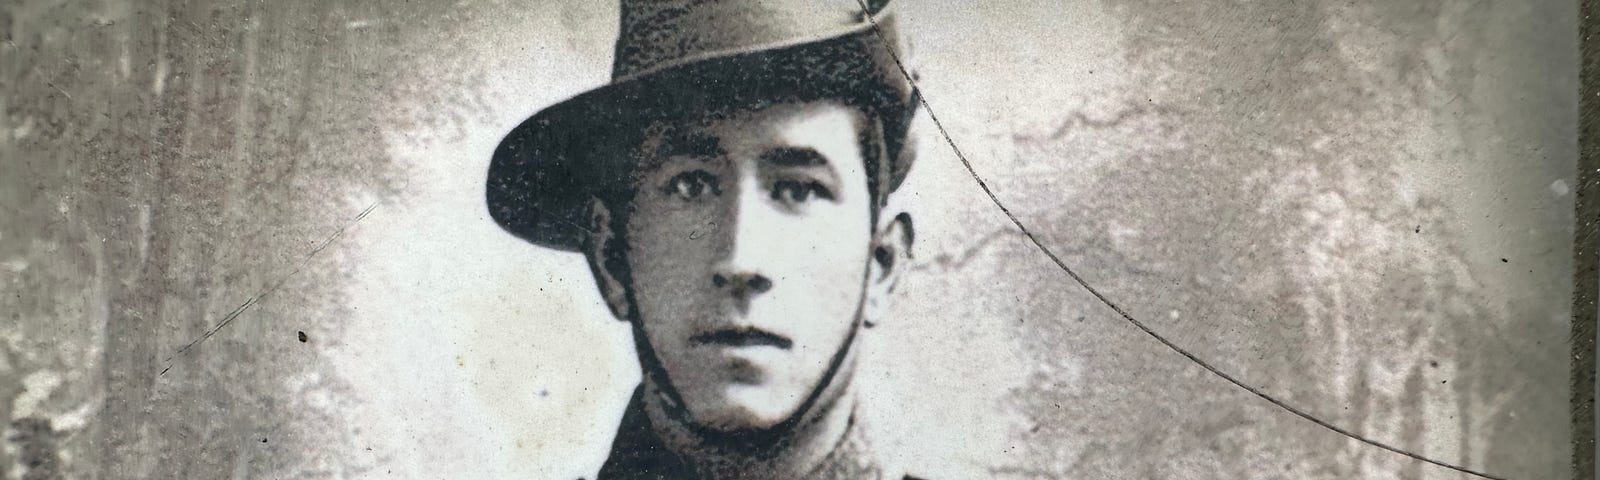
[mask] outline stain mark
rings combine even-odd
[[[1243,382],[1211,365],[1153,330],[1127,312],[1089,284],[1037,238],[996,195],[988,184],[975,170],[970,161],[956,144],[931,107],[927,95],[923,94],[916,97],[934,125],[937,131],[974,181],[990,200],[1021,232],[1039,251],[1051,259],[1062,271],[1099,301],[1114,311],[1127,322],[1161,344],[1217,377],[1287,412],[1328,430],[1369,445],[1419,461],[1467,474],[1492,480],[1508,480],[1501,477],[1432,459],[1358,434],[1323,420]],[[906,68],[898,54],[890,52],[890,57],[896,64],[902,76],[916,88],[915,78]],[[867,16],[873,31],[880,41],[888,43],[874,18]],[[867,4],[862,0],[857,0],[862,10],[867,11]]]
[[[279,278],[272,284],[258,294],[249,298],[243,303],[223,317],[217,324],[164,360],[167,364],[157,376],[162,376],[173,368],[178,358],[185,355],[194,347],[205,340],[210,338],[229,325],[252,306],[258,304],[260,300],[270,295],[303,269],[316,255],[341,237],[346,230],[363,220],[380,205],[381,201],[372,204],[364,209],[351,221],[337,230],[303,258],[295,269]],[[302,335],[301,341],[306,341]]]
[[[303,331],[297,331],[297,337],[298,341],[305,344],[308,340],[307,334]]]

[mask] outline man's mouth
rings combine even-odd
[[[716,345],[740,347],[757,346],[772,346],[787,350],[792,346],[792,341],[786,337],[751,327],[721,329],[696,335],[690,338],[691,342],[698,344]]]

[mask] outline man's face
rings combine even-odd
[[[687,119],[650,139],[625,229],[634,302],[641,329],[694,422],[723,432],[770,428],[793,414],[819,384],[835,354],[843,345],[861,306],[872,234],[866,172],[857,132],[864,119],[857,111],[832,102],[782,104]]]

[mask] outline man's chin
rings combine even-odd
[[[795,400],[758,387],[743,385],[735,385],[726,387],[719,398],[707,403],[716,403],[696,411],[693,416],[696,423],[706,430],[732,435],[752,434],[767,431],[784,422],[796,410]]]

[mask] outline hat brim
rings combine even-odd
[[[566,251],[578,250],[588,235],[587,204],[602,189],[619,187],[630,180],[634,157],[617,146],[637,145],[643,127],[653,121],[674,119],[687,112],[782,99],[838,99],[869,110],[885,122],[885,137],[902,138],[915,106],[913,87],[898,66],[895,47],[881,40],[870,25],[829,38],[785,46],[759,48],[698,59],[630,77],[584,93],[539,111],[509,132],[496,149],[487,175],[486,198],[490,215],[505,230],[536,245]],[[890,153],[887,160],[891,187],[898,185],[909,168],[910,156]]]

